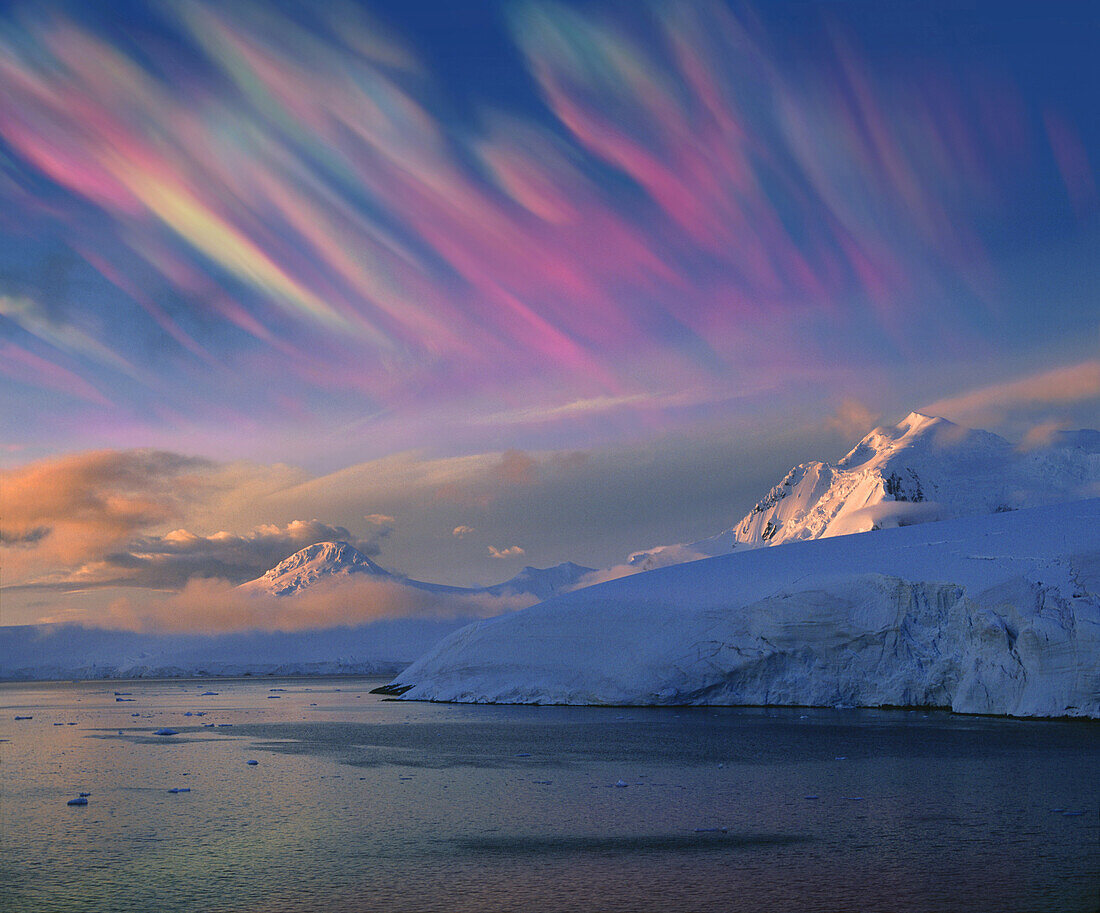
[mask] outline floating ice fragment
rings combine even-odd
[[[116,696],[128,696],[132,695],[132,692],[116,692],[118,691],[112,693]]]
[[[847,797],[841,797],[845,800],[850,801],[863,801],[864,797],[858,796],[845,796]]]
[[[80,796],[73,799],[68,800],[67,805],[72,806],[84,806],[88,805],[88,800],[85,796]]]
[[[213,723],[206,723],[202,724],[205,727],[212,728],[216,725]]]
[[[1086,813],[1082,810],[1067,810],[1062,813],[1066,817],[1075,816],[1081,816]]]
[[[803,799],[810,800],[815,800],[819,799],[819,795],[806,795]]]
[[[833,759],[838,761],[847,760],[847,756],[837,756]]]
[[[250,766],[254,766],[258,765],[259,761],[252,759],[246,760],[246,764]]]
[[[222,724],[217,724],[219,728],[220,727],[228,727],[234,725],[230,723],[220,723]]]
[[[134,717],[138,717],[139,715],[139,713],[132,713],[131,716]]]
[[[89,792],[81,792],[77,795],[82,798],[86,798],[90,796],[92,794]]]
[[[161,736],[169,736],[173,735],[178,734],[178,731],[167,727],[165,727],[155,731],[153,734]]]
[[[270,694],[266,696],[269,699],[280,699],[282,695],[274,695]]]
[[[616,782],[615,786],[619,788],[624,788],[628,786],[628,784],[624,780],[620,779]]]
[[[515,754],[515,757],[531,757],[531,754],[527,752],[520,752]]]
[[[203,692],[200,696],[214,696],[219,694],[218,692],[210,691],[205,691],[207,692]]]
[[[193,713],[191,712],[186,712],[183,714],[186,718],[187,717],[193,716]]]
[[[115,697],[116,702],[133,702],[136,700],[132,698],[119,697]]]
[[[13,718],[17,721],[24,720],[29,720],[34,717],[30,715],[24,716],[17,715]]]
[[[167,791],[171,794],[188,793],[192,790],[189,788],[172,788]]]

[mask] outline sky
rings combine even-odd
[[[1092,4],[988,2],[488,2],[33,2],[0,3],[0,503],[4,594],[0,623],[105,619],[210,583],[239,584],[312,541],[347,538],[389,569],[463,586],[506,579],[526,564],[609,566],[636,549],[702,537],[732,525],[795,462],[838,458],[868,430],[918,409],[1024,441],[1053,428],[1100,427],[1100,15]]]

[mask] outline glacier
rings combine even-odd
[[[466,702],[609,705],[795,705],[849,707],[937,707],[965,713],[1039,717],[1100,717],[1100,498],[743,551],[657,569],[561,595],[526,610],[472,624],[454,632],[396,677],[389,690],[405,699]]]

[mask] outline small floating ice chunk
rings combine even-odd
[[[815,800],[819,799],[819,795],[807,795],[803,797],[806,800]]]
[[[116,696],[128,696],[132,695],[132,692],[116,692],[118,691],[112,693]]]
[[[209,691],[205,691],[207,692],[203,692],[200,696],[214,696],[219,694],[219,692]]]
[[[1067,810],[1063,812],[1062,811],[1062,815],[1067,817],[1076,816],[1081,816],[1086,813],[1082,810]]]
[[[165,727],[155,731],[153,734],[160,736],[169,736],[173,735],[178,734],[178,731],[167,727]]]
[[[847,756],[837,756],[833,759],[837,761],[847,760]]]
[[[280,699],[282,695],[276,695],[270,694],[266,696],[269,699]]]
[[[864,797],[860,796],[844,796],[843,799],[847,801],[863,801]]]
[[[77,794],[79,797],[84,798],[91,796],[91,792],[81,792]]]
[[[189,788],[172,788],[167,791],[171,794],[188,793],[192,790]]]
[[[628,786],[628,783],[621,779],[620,779],[615,783],[615,787],[620,788],[624,788]]]
[[[88,805],[88,798],[82,795],[76,798],[68,800],[67,805],[72,806],[84,806]]]
[[[119,697],[115,697],[116,702],[133,702],[136,700],[132,698]]]
[[[185,717],[189,717],[193,716],[193,713],[192,712],[186,712],[183,714]]]
[[[250,766],[254,766],[258,765],[259,761],[252,759],[246,760],[246,764]]]
[[[230,723],[220,723],[222,724],[217,724],[219,728],[220,727],[228,727],[234,725]]]
[[[30,720],[34,717],[30,715],[23,716],[17,715],[13,718],[17,721],[26,720]]]
[[[531,753],[525,752],[519,752],[515,754],[515,757],[531,757]]]

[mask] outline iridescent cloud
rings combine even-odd
[[[72,305],[95,317],[63,333],[36,309],[34,294],[0,328],[19,328],[6,375],[47,390],[61,390],[135,422],[264,421],[323,410],[347,421],[379,413],[427,418],[436,406],[481,413],[480,424],[567,421],[617,405],[645,412],[733,396],[743,388],[838,364],[834,347],[858,336],[867,360],[920,359],[927,343],[962,353],[980,337],[975,316],[1002,309],[997,237],[1035,202],[1020,190],[1057,174],[1066,194],[1041,219],[1096,218],[1096,183],[1086,139],[1056,99],[1033,99],[1004,74],[960,58],[939,61],[915,48],[886,62],[863,52],[853,25],[800,5],[819,24],[796,41],[761,10],[705,2],[571,5],[537,2],[501,6],[500,19],[522,64],[513,101],[489,100],[476,84],[448,86],[412,34],[398,38],[354,4],[288,11],[258,3],[133,4],[140,15],[114,18],[63,2],[17,4],[0,16],[0,193],[5,231],[73,248],[110,284]],[[118,302],[137,305],[142,338],[162,338],[142,352]]]

